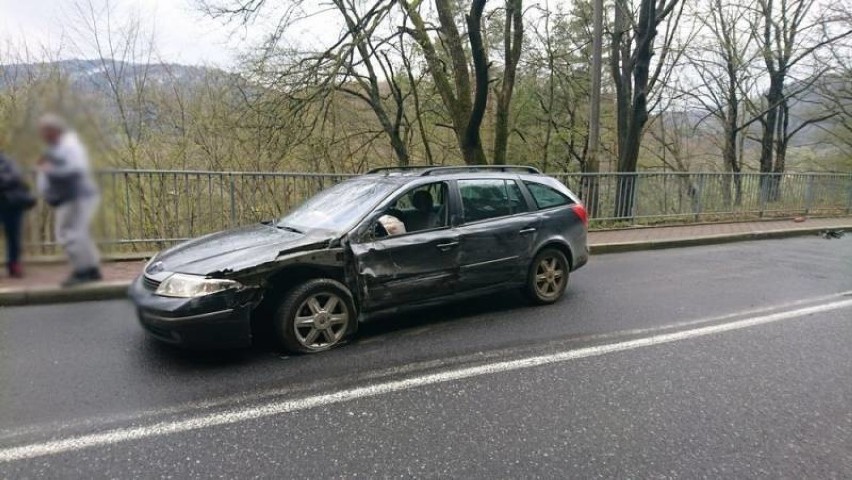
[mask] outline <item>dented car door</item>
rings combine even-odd
[[[449,228],[376,239],[351,245],[358,278],[359,292],[365,307],[371,309],[390,307],[405,303],[443,296],[454,291],[458,281],[459,238],[454,229]]]

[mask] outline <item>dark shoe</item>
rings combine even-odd
[[[73,274],[60,285],[64,288],[68,288],[102,280],[102,276],[100,271],[97,267],[92,269],[73,273]]]
[[[88,276],[89,280],[94,281],[99,281],[103,280],[103,277],[101,272],[98,268],[94,268],[90,270],[89,269]]]
[[[66,280],[61,283],[61,287],[66,288],[74,287],[88,282],[89,280],[82,276],[78,273],[74,273],[69,276]]]

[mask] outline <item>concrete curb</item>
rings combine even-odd
[[[23,289],[8,288],[0,289],[0,305],[7,306],[39,305],[88,301],[109,300],[126,298],[130,281],[113,281],[111,282],[102,282],[70,288],[50,287],[27,288]]]
[[[148,260],[154,256],[157,252],[144,252],[140,253],[112,254],[101,255],[101,260],[105,263],[119,262],[142,261]],[[66,255],[50,255],[46,256],[24,256],[25,263],[31,265],[53,265],[57,264],[62,265],[67,264],[68,260]],[[0,266],[5,266],[5,260],[0,259]]]
[[[847,225],[811,227],[793,229],[712,235],[688,238],[652,241],[594,244],[590,245],[590,253],[597,254],[617,253],[694,246],[721,244],[753,240],[780,239],[800,236],[813,235],[826,230],[845,230],[851,228]]]
[[[667,240],[595,244],[590,245],[591,253],[597,255],[603,254],[720,244],[744,241],[770,239],[779,239],[799,236],[814,235],[825,230],[840,230],[849,229],[848,225],[811,227],[784,230],[712,235],[697,237]],[[44,287],[25,289],[0,289],[0,306],[19,306],[121,299],[126,298],[131,281],[112,281],[66,289],[55,287]]]

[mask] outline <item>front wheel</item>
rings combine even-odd
[[[298,286],[290,292],[277,311],[275,321],[276,330],[282,343],[287,350],[305,353],[314,353],[327,350],[340,343],[350,329],[352,323],[358,320],[351,293],[346,286],[332,279],[312,279]]]
[[[546,248],[537,254],[530,267],[526,290],[527,296],[536,304],[550,304],[556,302],[563,294],[567,286],[569,275],[569,264],[565,256],[560,250],[553,248]]]

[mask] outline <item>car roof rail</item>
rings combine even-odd
[[[368,170],[365,174],[376,174],[383,173],[387,174],[392,173],[397,171],[402,172],[426,169],[431,168],[428,166],[389,166],[387,167],[379,167]]]
[[[537,174],[541,174],[540,170],[532,166],[512,165],[475,165],[473,166],[445,166],[428,168],[421,172],[421,176],[426,176],[443,173],[468,172],[490,171],[503,172],[519,171],[524,173]]]

